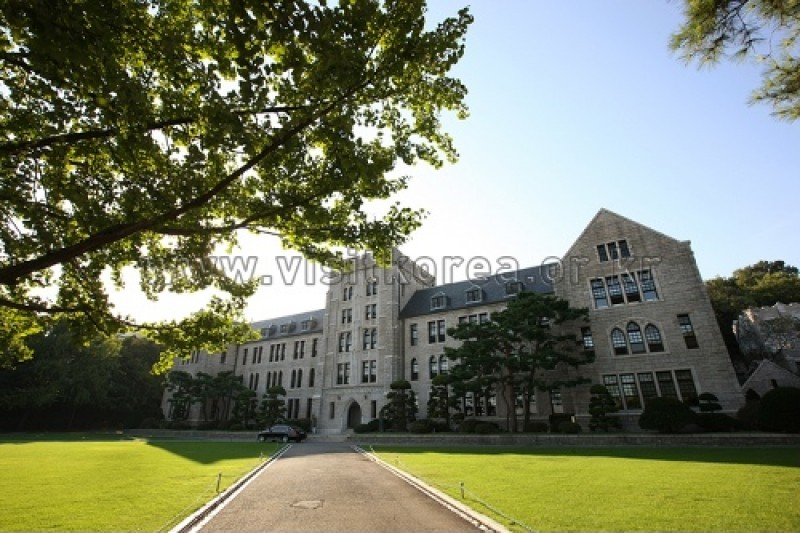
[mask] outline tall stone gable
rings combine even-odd
[[[320,407],[318,430],[322,433],[338,433],[376,418],[386,403],[386,393],[391,382],[403,378],[404,359],[400,311],[416,291],[434,285],[435,279],[395,248],[389,265],[381,266],[371,254],[354,258],[350,270],[342,273],[331,283],[327,292],[324,325],[326,343],[318,395]]]
[[[595,382],[616,384],[623,395],[625,389],[642,391],[658,386],[659,395],[668,390],[670,376],[678,393],[684,401],[693,384],[697,394],[711,392],[718,396],[724,408],[732,410],[742,405],[740,389],[694,257],[689,241],[680,241],[605,209],[601,209],[562,258],[562,270],[555,284],[556,294],[576,307],[589,308],[591,334],[595,351]],[[575,396],[577,412],[587,412],[587,394]]]

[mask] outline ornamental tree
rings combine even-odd
[[[449,429],[450,424],[450,410],[452,403],[450,393],[450,384],[452,381],[452,376],[448,374],[440,374],[432,379],[431,388],[427,405],[427,414],[429,418],[442,420]]]
[[[523,400],[524,425],[529,422],[530,405],[536,389],[548,391],[555,388],[576,386],[590,380],[570,370],[594,361],[593,353],[578,349],[575,332],[576,325],[587,320],[589,310],[570,307],[568,302],[555,296],[532,293],[520,293],[508,303],[506,309],[492,314],[491,321],[483,323],[464,323],[448,330],[448,334],[462,343],[458,348],[444,348],[448,357],[457,363],[451,374],[463,381],[479,381],[484,388],[487,384],[496,390],[504,403],[509,431],[517,432],[516,397],[521,396]]]
[[[278,385],[269,388],[263,396],[263,399],[260,405],[257,420],[261,427],[268,427],[279,421],[284,419],[286,414],[286,400],[285,402],[286,391],[282,386]]]
[[[389,424],[391,428],[397,431],[407,431],[409,423],[416,420],[417,409],[416,396],[410,384],[407,380],[395,380],[390,385],[391,392],[387,393],[388,404],[384,407],[384,418]]]
[[[443,110],[465,118],[465,86],[447,74],[463,55],[465,31],[473,19],[465,9],[435,25],[426,20],[425,0],[363,0],[348,2],[243,0],[233,4],[184,0],[117,1],[111,10],[104,3],[9,0],[0,7],[0,321],[0,356],[7,365],[32,354],[23,340],[52,317],[70,317],[77,332],[115,332],[135,325],[166,346],[162,361],[195,348],[213,352],[250,334],[240,319],[245,300],[256,289],[253,281],[229,279],[209,257],[218,250],[231,250],[244,232],[277,236],[285,247],[334,266],[344,247],[383,251],[401,243],[421,221],[422,211],[394,205],[381,212],[370,200],[385,200],[406,187],[408,177],[389,177],[397,164],[429,163],[435,167],[456,159],[456,152],[440,121]],[[110,304],[107,279],[117,288],[126,287],[125,267],[138,268],[140,289],[153,300],[164,290],[183,293],[209,288],[218,292],[207,308],[185,319],[156,324],[139,324],[116,314]]]
[[[591,385],[590,391],[591,395],[588,410],[591,416],[589,423],[589,429],[593,432],[600,430],[607,432],[612,429],[619,429],[620,425],[618,419],[609,415],[618,411],[619,409],[607,388],[603,385],[599,384]]]

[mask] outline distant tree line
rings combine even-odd
[[[36,357],[16,364],[14,368],[0,368],[0,431],[117,429],[152,424],[162,417],[160,405],[163,393],[164,378],[152,372],[153,365],[158,362],[161,351],[157,345],[139,337],[94,339],[87,344],[78,343],[65,323],[57,323],[48,330],[27,340]]]
[[[166,426],[178,429],[189,427],[197,427],[203,429],[226,429],[235,430],[267,427],[277,422],[288,422],[310,431],[313,425],[313,419],[299,419],[287,420],[286,389],[280,385],[271,387],[259,398],[257,393],[243,384],[243,377],[235,375],[232,371],[223,371],[216,375],[200,372],[194,375],[182,370],[172,370],[166,377],[166,388],[171,394],[167,401],[168,407]]]

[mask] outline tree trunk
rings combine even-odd
[[[534,393],[530,384],[526,389],[523,396],[523,407],[524,411],[523,416],[523,431],[529,425],[530,421],[530,415],[531,399]]]
[[[71,407],[69,420],[67,425],[67,429],[68,431],[72,429],[76,413],[77,407],[77,406],[74,402]]]

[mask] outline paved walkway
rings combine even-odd
[[[438,532],[442,533],[480,531],[477,527],[367,457],[354,451],[348,444],[332,442],[306,442],[294,445],[279,459],[260,472],[241,492],[203,523],[197,531],[210,532],[323,532],[327,533],[346,532]]]

